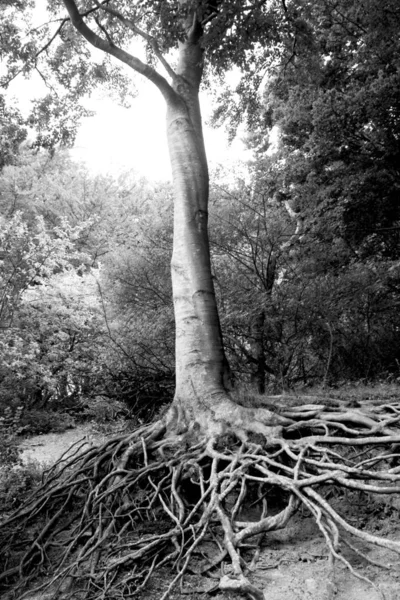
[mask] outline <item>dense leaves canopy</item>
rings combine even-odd
[[[263,104],[263,124],[257,123],[253,143],[261,154],[269,140],[264,131],[276,126],[280,135],[279,166],[274,170],[275,187],[293,201],[304,216],[319,221],[320,234],[344,239],[352,252],[359,252],[364,256],[398,258],[400,206],[399,174],[400,154],[400,79],[399,68],[400,42],[399,37],[400,15],[397,2],[327,2],[299,3],[304,30],[294,39],[292,56],[284,66],[271,74],[265,86]]]

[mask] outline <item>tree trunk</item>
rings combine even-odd
[[[228,432],[246,439],[249,431],[266,435],[270,438],[280,435],[280,427],[288,420],[265,409],[245,408],[235,403],[229,395],[229,366],[225,356],[211,268],[208,232],[208,211],[209,177],[203,137],[199,97],[199,89],[202,73],[202,55],[198,26],[192,24],[186,40],[179,45],[179,62],[172,86],[175,94],[167,96],[167,132],[174,186],[174,231],[172,265],[172,279],[176,332],[176,388],[174,400],[167,416],[167,425],[170,430],[191,432],[212,438]]]
[[[265,347],[264,340],[265,310],[261,310],[252,318],[251,325],[251,340],[252,352],[254,356],[256,367],[255,371],[252,375],[251,381],[256,384],[257,390],[259,394],[264,394],[266,389],[265,383],[266,373]]]
[[[202,68],[202,52],[199,45],[189,41],[180,45],[180,57],[176,81],[172,84],[177,96],[167,104],[167,132],[175,193],[173,253],[171,267],[176,329],[176,390],[172,415],[186,425],[198,422],[199,413],[213,404],[227,399],[226,391],[229,380],[229,370],[224,351],[211,268],[208,233],[208,211],[209,177],[203,138],[198,94]]]
[[[266,317],[265,310],[263,307],[254,315],[251,321],[251,341],[252,351],[256,365],[256,369],[252,377],[252,382],[257,385],[257,390],[260,394],[264,394],[266,390],[266,377],[267,373],[272,373],[272,371],[267,365],[265,351],[265,334],[264,329]],[[265,277],[263,280],[266,298],[271,298],[272,293],[275,281],[276,271],[276,255],[272,249],[269,255]]]

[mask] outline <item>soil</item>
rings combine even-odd
[[[91,425],[83,425],[66,431],[62,433],[51,433],[38,435],[25,439],[20,445],[22,452],[21,457],[24,464],[32,461],[36,461],[42,465],[48,466],[55,463],[63,455],[73,451],[79,446],[82,450],[91,445],[98,445],[106,438],[105,434],[94,432]]]
[[[313,518],[300,511],[285,529],[267,534],[263,541],[259,558],[252,572],[248,576],[251,581],[264,591],[265,600],[400,600],[400,562],[397,555],[378,547],[371,549],[357,547],[371,559],[387,565],[387,570],[371,565],[351,550],[344,553],[357,573],[373,582],[375,589],[370,583],[356,578],[341,564],[335,564],[333,579],[326,545]],[[348,494],[337,490],[337,496],[329,500],[350,522],[391,539],[400,539],[400,499],[387,496],[382,497],[377,500],[364,494]],[[23,461],[34,459],[46,465],[53,463],[78,442],[85,444],[98,444],[104,439],[104,435],[93,433],[89,426],[82,426],[61,434],[49,434],[37,436],[23,442]],[[214,578],[190,575],[186,576],[181,589],[172,592],[169,599],[174,600],[185,598],[200,600],[209,597],[219,600],[232,600],[238,596],[233,593],[220,592],[217,587],[221,573],[217,572]],[[174,574],[171,570],[166,570],[153,577],[141,599],[148,600],[159,598],[166,589]],[[229,566],[225,571],[229,575]],[[35,596],[35,600],[39,600],[40,596]]]
[[[375,548],[371,551],[360,547],[371,559],[387,565],[387,570],[369,564],[354,552],[350,551],[344,554],[358,574],[369,579],[375,587],[370,584],[355,577],[341,564],[335,564],[333,578],[325,542],[312,518],[299,514],[293,520],[284,530],[267,534],[263,544],[259,559],[252,573],[247,575],[251,582],[264,592],[265,600],[400,600],[400,564],[397,556],[381,548]],[[189,598],[193,600],[203,600],[207,597],[204,592],[215,588],[219,579],[203,578],[186,576],[183,586],[184,595],[178,590],[170,595],[170,600]],[[377,520],[374,532],[384,535],[386,530],[389,539],[400,539],[400,524],[397,510],[395,516]],[[171,579],[171,573],[166,571],[154,578],[141,600],[150,600],[161,597]],[[210,597],[216,600],[237,600],[238,596],[233,593],[222,593],[215,590]]]

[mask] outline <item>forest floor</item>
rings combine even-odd
[[[398,557],[380,547],[368,552],[368,557],[390,567],[390,571],[370,565],[358,557],[356,553],[348,552],[346,556],[358,574],[371,580],[376,587],[355,577],[342,565],[335,565],[333,581],[331,575],[326,545],[312,517],[299,513],[283,530],[269,533],[265,537],[258,560],[248,577],[251,582],[264,592],[265,600],[400,600],[400,569]],[[337,498],[337,502],[342,504],[342,514],[352,515],[353,524],[365,523],[365,528],[372,532],[394,540],[400,540],[399,503],[397,508],[393,509],[388,499],[388,505],[372,508],[367,498],[358,498]],[[189,598],[193,600],[203,600],[209,596],[205,592],[210,591],[214,600],[237,600],[235,593],[221,592],[216,589],[218,580],[190,576],[186,576],[181,590],[171,593],[170,600]],[[148,600],[161,597],[171,578],[171,574],[166,571],[154,577],[141,599]]]
[[[389,567],[385,569],[368,563],[351,550],[344,554],[359,575],[372,581],[375,586],[353,575],[341,564],[335,564],[333,581],[326,544],[313,518],[301,509],[283,530],[267,533],[262,542],[258,558],[248,576],[251,582],[264,591],[265,600],[367,600],[400,600],[400,564],[399,557],[379,546],[369,550],[359,545],[358,550],[367,552],[368,558]],[[377,498],[363,492],[352,492],[331,488],[329,502],[353,525],[389,539],[400,540],[400,496],[381,496]],[[106,434],[95,430],[87,424],[62,433],[36,436],[26,440],[22,444],[24,461],[37,461],[44,466],[53,463],[75,443],[96,444],[103,442]],[[210,597],[216,600],[234,600],[236,594],[218,591],[218,583],[221,573],[216,573],[216,579],[191,575],[186,576],[181,587],[170,595],[171,600],[186,598],[201,600]],[[398,386],[379,387],[337,391],[333,395],[337,398],[345,396],[349,402],[360,403],[389,402],[394,396],[399,400],[400,390]],[[154,575],[140,598],[144,600],[151,600],[161,597],[167,588],[173,574],[169,569]],[[251,506],[247,518],[251,521]],[[39,600],[41,596],[35,596],[35,600]]]
[[[21,443],[20,447],[22,451],[21,458],[24,464],[34,461],[44,466],[48,466],[55,463],[58,459],[76,445],[82,446],[82,450],[90,445],[97,445],[106,439],[107,434],[98,432],[89,424],[84,424],[60,433],[50,433],[32,436],[27,438]]]

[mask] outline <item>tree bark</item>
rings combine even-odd
[[[251,320],[251,345],[256,367],[255,371],[252,375],[251,381],[256,384],[257,390],[259,394],[264,394],[266,389],[265,381],[267,369],[266,368],[264,334],[265,312],[264,310],[260,310]]]
[[[175,414],[186,423],[195,422],[200,410],[209,402],[226,397],[226,388],[228,384],[228,366],[224,351],[211,268],[208,233],[208,211],[209,177],[203,137],[198,93],[202,71],[202,51],[198,40],[189,39],[180,45],[177,77],[173,85],[176,95],[175,101],[167,102],[167,132],[175,193],[173,254],[171,266],[176,328],[176,373]]]

